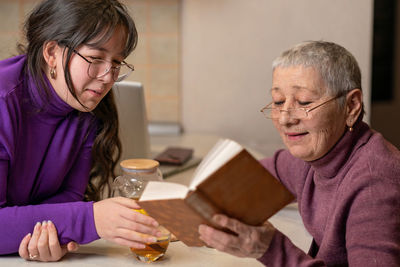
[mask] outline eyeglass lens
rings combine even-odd
[[[110,63],[104,61],[94,60],[89,66],[88,73],[90,77],[95,78],[99,78],[105,75],[109,72],[111,71],[112,75],[114,81],[121,81],[127,77],[132,71],[132,69],[128,67],[128,66],[124,64],[117,67],[113,67]]]
[[[295,119],[303,119],[308,117],[308,113],[332,101],[336,99],[345,95],[346,94],[340,94],[327,100],[312,108],[305,109],[303,108],[296,108],[284,110],[281,109],[276,107],[270,107],[270,105],[269,105],[261,110],[266,117],[272,119],[278,119],[281,115],[284,111],[285,112],[291,117]]]
[[[294,109],[282,110],[274,108],[266,108],[262,110],[263,114],[268,118],[274,119],[278,119],[281,115],[283,113],[287,113],[291,118],[298,119],[306,118],[308,116],[307,112],[303,109]]]

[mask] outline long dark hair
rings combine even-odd
[[[19,46],[21,52],[26,53],[27,57],[26,69],[34,79],[38,88],[44,88],[43,92],[39,92],[44,98],[50,94],[44,76],[46,63],[43,57],[43,48],[45,43],[49,41],[56,41],[60,46],[64,46],[64,57],[65,61],[64,70],[66,83],[72,95],[78,100],[73,86],[69,69],[69,62],[74,49],[83,44],[89,44],[93,47],[98,47],[107,42],[114,32],[116,28],[121,26],[125,29],[126,37],[124,52],[124,57],[128,56],[136,46],[138,37],[136,27],[125,6],[117,0],[45,0],[34,9],[25,23],[24,28],[26,37],[27,47]],[[92,112],[95,116],[98,123],[97,135],[92,148],[93,163],[90,175],[90,180],[84,197],[88,200],[100,200],[102,190],[110,184],[111,178],[115,176],[115,168],[121,154],[121,144],[118,133],[118,114],[112,90],[110,91]]]

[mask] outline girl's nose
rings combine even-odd
[[[102,81],[104,83],[109,83],[114,82],[114,71],[110,66],[110,69],[107,69],[106,73],[100,77],[98,79]]]

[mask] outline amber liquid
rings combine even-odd
[[[154,243],[146,244],[146,247],[143,249],[130,248],[133,253],[135,254],[138,259],[144,262],[153,262],[157,260],[162,257],[165,253],[169,244],[169,239],[164,239],[166,240],[161,240]]]
[[[169,236],[167,237],[162,237],[154,243],[145,244],[145,248],[143,249],[130,248],[130,249],[136,256],[136,258],[143,262],[153,262],[157,260],[162,257],[165,253],[169,244],[170,240]],[[147,215],[148,215],[146,211],[143,209],[135,209],[134,211]],[[137,200],[140,198],[133,198],[131,199]]]

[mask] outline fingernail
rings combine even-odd
[[[47,223],[48,225],[52,225],[52,221],[50,220],[48,220]]]
[[[35,228],[37,228],[41,226],[41,224],[42,223],[38,222],[35,224]]]
[[[32,233],[28,233],[25,237],[28,237],[29,236],[30,238],[31,234]]]
[[[46,226],[47,225],[47,221],[43,221],[42,224],[42,226]]]

